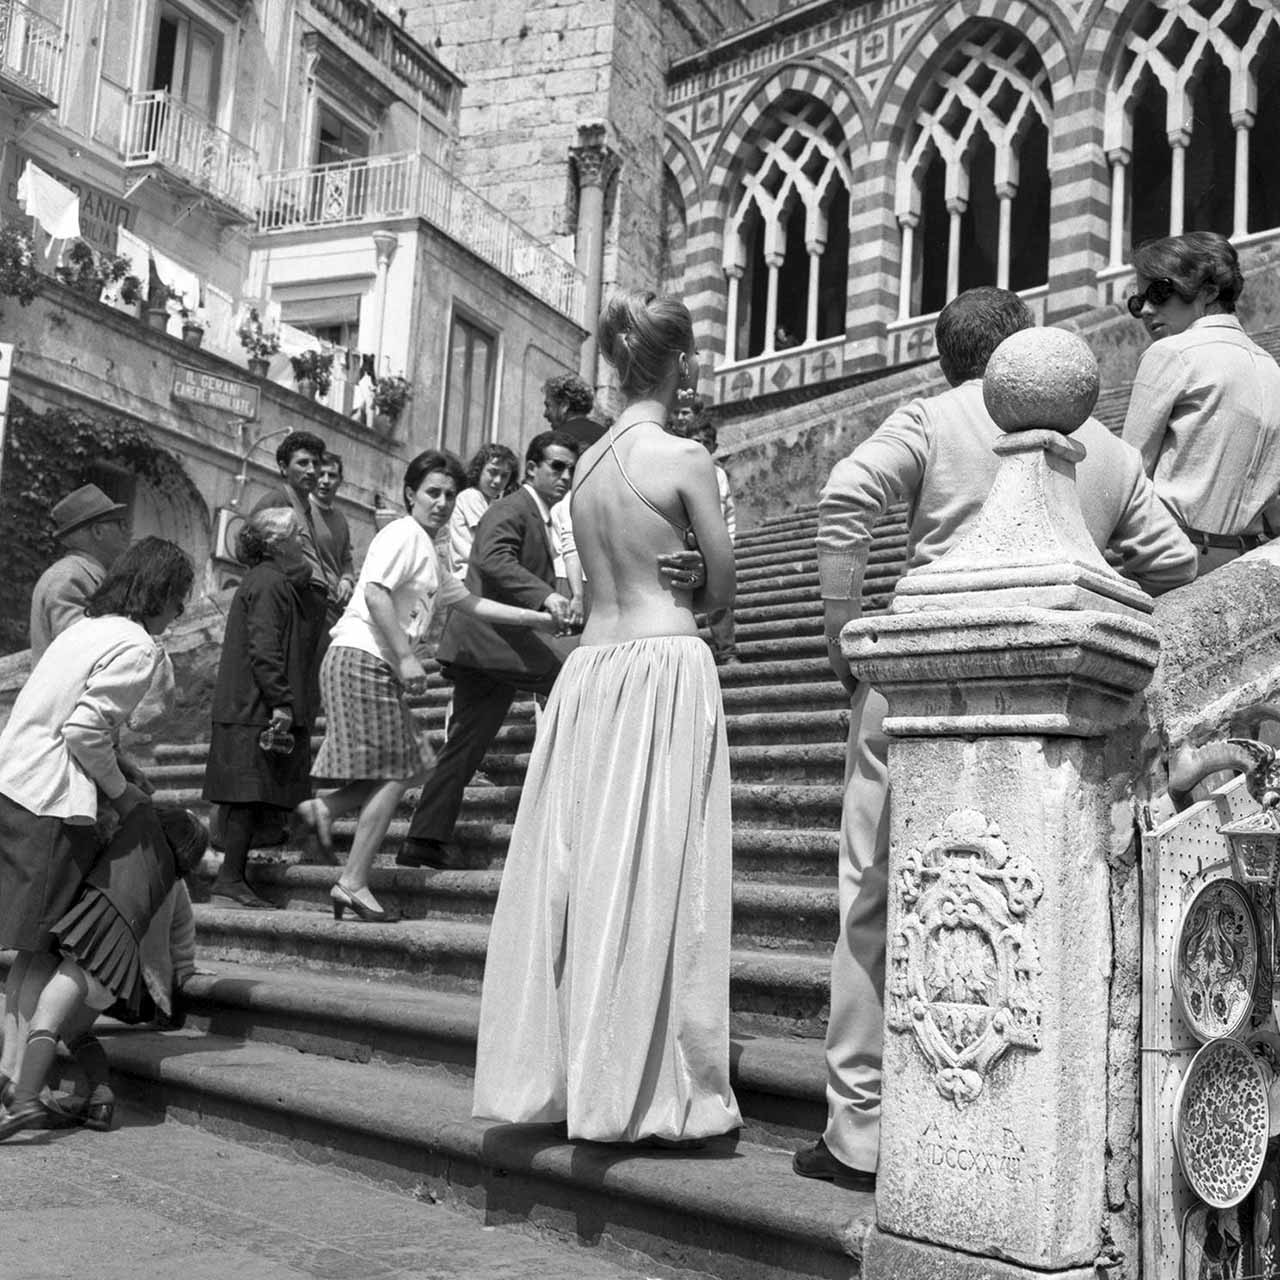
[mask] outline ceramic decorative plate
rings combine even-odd
[[[1235,1039],[1223,1038],[1202,1046],[1190,1063],[1179,1087],[1174,1110],[1174,1143],[1183,1174],[1195,1195],[1213,1208],[1228,1208],[1241,1202],[1258,1180],[1264,1161],[1270,1125],[1267,1091],[1262,1068],[1247,1045]]]
[[[1259,945],[1256,918],[1246,890],[1230,879],[1213,880],[1198,891],[1185,909],[1178,932],[1174,958],[1173,986],[1187,1028],[1203,1042],[1233,1035],[1246,1026],[1253,1006],[1258,976]]]

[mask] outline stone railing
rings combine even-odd
[[[573,265],[540,243],[500,211],[439,166],[419,154],[396,154],[275,172],[263,176],[258,223],[263,232],[337,227],[380,222],[395,218],[422,217],[552,307],[582,324],[584,305],[584,279]]]
[[[50,101],[56,101],[61,86],[64,40],[62,27],[20,0],[0,0],[0,77],[12,77]]]
[[[200,113],[162,90],[131,94],[124,116],[121,149],[126,167],[161,166],[197,189],[246,212],[253,209],[256,160],[252,149],[212,123]]]
[[[443,114],[449,117],[455,113],[459,83],[422,45],[365,0],[312,0],[312,7],[373,56],[384,66]]]

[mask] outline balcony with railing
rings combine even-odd
[[[263,176],[258,221],[260,232],[272,232],[335,228],[420,216],[557,311],[582,324],[585,301],[583,277],[572,264],[536,240],[499,210],[427,158],[412,154],[397,154],[275,172]]]
[[[447,117],[456,115],[457,97],[462,82],[442,65],[427,49],[367,0],[311,0],[312,7],[391,72],[405,85]]]
[[[15,98],[24,108],[49,109],[56,105],[60,90],[63,64],[64,34],[60,25],[20,0],[0,0],[0,95]]]
[[[252,221],[255,195],[256,162],[253,150],[210,122],[200,113],[161,89],[132,95],[125,110],[121,149],[126,168],[152,168],[167,182],[234,220]]]

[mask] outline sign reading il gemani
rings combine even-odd
[[[259,410],[259,389],[256,385],[176,364],[171,394],[172,398],[228,412],[244,419],[257,419]]]

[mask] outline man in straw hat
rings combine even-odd
[[[37,662],[56,635],[82,616],[85,604],[104,579],[107,571],[129,544],[124,504],[112,501],[99,487],[87,483],[62,499],[52,509],[56,537],[67,552],[43,573],[33,591],[30,618],[31,663]]]

